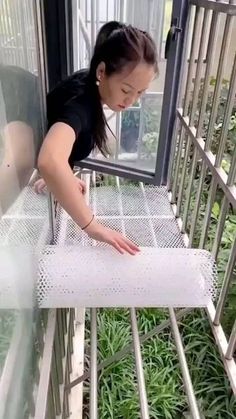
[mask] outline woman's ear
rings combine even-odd
[[[104,78],[105,74],[105,64],[104,62],[100,62],[97,68],[96,72],[96,76],[97,80],[101,81]]]

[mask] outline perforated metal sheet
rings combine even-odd
[[[0,220],[0,245],[20,245],[22,246],[30,244],[34,246],[39,245],[44,245],[48,243],[49,229],[48,204],[48,199],[46,195],[37,195],[31,187],[25,187],[17,199]]]
[[[5,246],[0,247],[1,269],[0,296],[0,308],[25,308],[32,307],[35,301],[40,307],[105,307],[126,306],[143,307],[163,307],[167,306],[178,307],[201,307],[207,305],[216,294],[216,267],[210,254],[206,251],[190,249],[163,249],[148,247],[141,248],[140,254],[134,257],[129,255],[121,255],[109,248],[66,246],[56,246],[52,245],[45,247],[44,251],[39,254],[29,246]]]
[[[170,205],[166,188],[149,186],[145,187],[144,192],[140,187],[130,186],[121,186],[119,190],[117,187],[101,187],[92,189],[90,197],[90,205],[96,215],[97,220],[106,226],[115,229],[125,235],[132,240],[139,246],[162,247],[184,247],[183,237],[179,229]],[[65,212],[61,209],[58,215],[58,219],[56,235],[56,244],[80,244],[84,246],[89,246],[93,245],[93,241],[89,239],[86,233],[82,232]],[[98,246],[106,246],[101,243],[97,243]]]
[[[93,248],[59,247],[51,246],[46,248],[43,256],[39,263],[38,302],[41,307],[96,307],[133,306],[137,307],[148,306],[196,307],[207,305],[215,295],[216,285],[216,270],[210,254],[205,251],[189,249],[170,249],[142,248],[141,253],[135,257],[128,255],[121,255],[110,249]]]
[[[152,306],[195,307],[207,305],[216,294],[216,271],[214,263],[209,253],[199,250],[185,249],[183,239],[170,206],[165,188],[123,186],[119,187],[100,187],[92,190],[90,204],[98,220],[107,226],[118,230],[142,247],[141,253],[134,257],[127,255],[120,255],[110,247],[101,243],[95,244],[71,219],[64,210],[59,209],[56,226],[56,238],[54,246],[47,246],[48,223],[47,218],[47,201],[45,196],[37,196],[29,189],[25,191],[24,197],[6,215],[0,222],[1,244],[9,245],[9,253],[5,260],[0,283],[0,307],[12,306],[27,305],[27,296],[31,297],[30,306],[34,295],[38,304],[43,307],[106,306]],[[24,273],[24,264],[17,262],[14,269],[9,267],[16,257],[17,252],[13,245],[21,244],[21,251],[26,254],[18,259],[31,260],[31,275],[27,267]],[[36,246],[44,230],[44,250],[40,252]],[[23,249],[23,244],[29,244],[28,248]],[[20,265],[21,275],[16,274]],[[6,246],[0,257],[6,252]],[[20,292],[21,298],[15,291]]]

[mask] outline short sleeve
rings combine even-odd
[[[55,109],[53,110],[48,109],[48,122],[49,128],[57,122],[61,122],[65,123],[70,126],[71,126],[75,133],[76,139],[79,135],[79,133],[85,129],[86,119],[86,113],[84,107],[75,100],[72,100],[64,105],[60,109],[55,112]]]

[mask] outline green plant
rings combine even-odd
[[[141,152],[142,156],[146,157],[150,157],[152,155],[155,157],[157,149],[158,141],[158,133],[156,132],[151,132],[149,133],[148,133],[143,136]]]
[[[216,118],[214,122],[214,128],[213,135],[211,143],[211,150],[215,155],[219,147],[220,138],[223,124],[225,116],[226,104],[228,96],[229,90],[229,80],[223,79],[222,82],[220,97],[217,112]],[[229,124],[228,129],[225,147],[223,157],[223,165],[228,169],[236,144],[236,99],[235,99]],[[211,115],[214,95],[214,88],[217,80],[213,77],[211,77],[209,89],[208,94],[208,98],[206,106],[203,127],[202,135],[203,139],[207,139],[209,123]],[[197,125],[199,116],[200,107],[203,94],[204,79],[203,79],[200,86],[198,99],[198,103],[195,118],[195,125]],[[189,107],[189,111],[191,111],[192,103],[191,99]]]

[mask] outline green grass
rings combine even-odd
[[[209,328],[208,321],[200,310],[195,310],[179,323],[188,363],[195,391],[199,406],[206,418],[223,419],[236,418],[236,400],[232,394],[228,380],[219,357],[218,352]],[[188,407],[181,377],[181,373],[174,343],[169,328],[165,328],[162,332],[143,343],[141,347],[149,405],[150,418],[172,418],[179,419],[190,418]],[[140,417],[140,412],[133,354],[130,354],[116,363],[103,370],[99,377],[99,418],[104,419],[136,419]],[[128,310],[118,309],[104,309],[99,311],[98,320],[98,340],[99,362],[112,355],[131,342],[131,334]],[[167,311],[154,309],[139,309],[137,313],[139,330],[141,334],[146,333],[167,317]],[[88,411],[89,396],[85,388],[85,412]]]
[[[1,376],[1,372],[3,368],[11,339],[13,331],[13,330],[16,320],[17,313],[15,311],[5,310],[0,310],[0,378]]]

